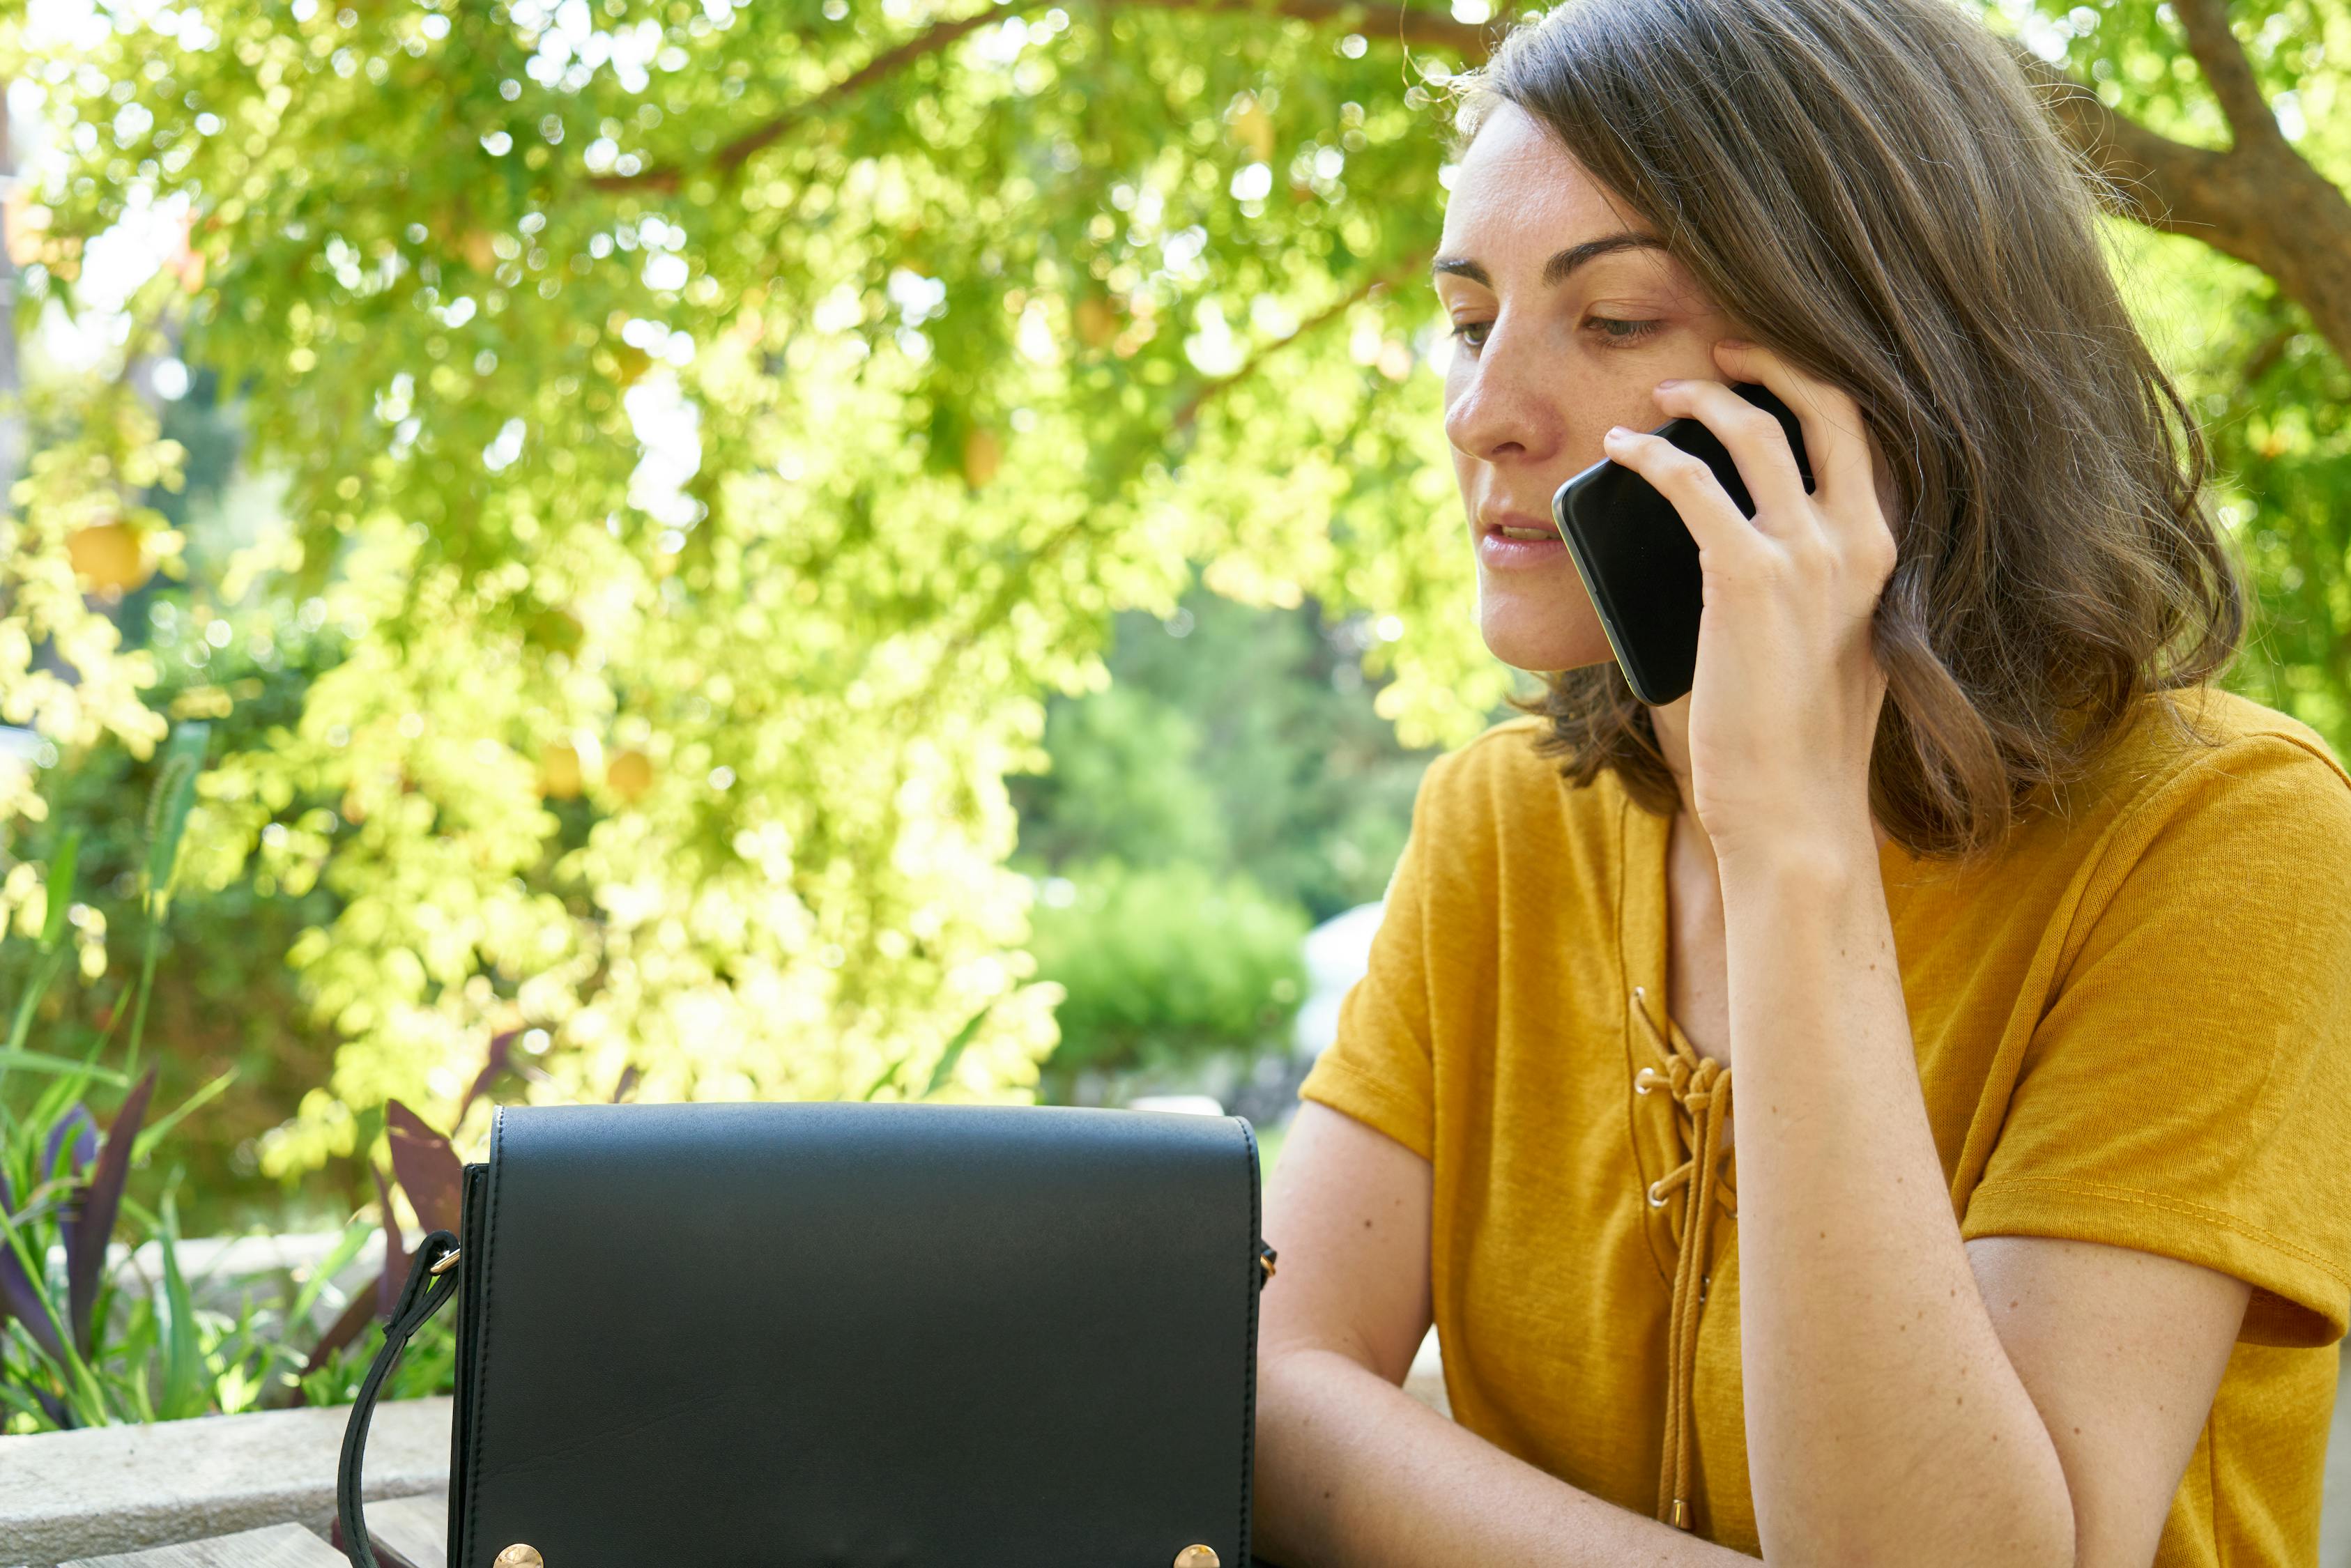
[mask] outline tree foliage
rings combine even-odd
[[[398,1095],[445,1124],[500,1032],[546,1030],[540,1095],[911,1093],[954,1051],[948,1093],[1023,1095],[1053,1041],[1052,989],[1033,981],[1005,776],[1039,763],[1043,694],[1097,685],[1112,612],[1171,613],[1193,562],[1218,592],[1392,623],[1364,658],[1407,745],[1458,741],[1482,723],[1510,679],[1478,645],[1441,420],[1442,325],[1422,278],[1441,217],[1443,88],[1496,31],[1427,8],[1300,0],[501,1],[202,0],[171,10],[120,0],[76,20],[16,24],[13,71],[60,139],[9,207],[24,310],[123,308],[132,357],[172,340],[238,400],[255,463],[284,477],[284,522],[207,590],[232,624],[307,605],[348,652],[308,685],[299,712],[220,758],[192,829],[191,874],[316,883],[337,904],[289,953],[310,1002],[344,1037],[332,1075],[267,1147],[271,1168],[297,1171],[352,1145],[361,1108]],[[2199,289],[2196,384],[2220,426],[2281,633],[2254,676],[2344,736],[2342,361],[2310,325],[2311,289],[2164,251],[2148,265]],[[103,647],[113,622],[60,576],[78,529],[117,517],[164,558],[176,540],[134,507],[176,457],[141,420],[128,370],[110,365],[16,492],[0,698],[64,746],[152,746],[139,652]],[[1992,16],[2147,130],[2193,141],[2233,124],[2179,53],[2168,8],[2121,1]],[[2339,178],[2342,116],[2326,114],[2351,47],[2338,0],[2252,0],[2234,15],[2262,91],[2298,91],[2304,155]],[[184,247],[123,300],[99,297],[99,250],[125,226],[182,226]],[[42,640],[82,672],[78,685],[34,667]]]

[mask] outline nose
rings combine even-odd
[[[1483,462],[1548,461],[1563,440],[1563,364],[1534,333],[1510,329],[1498,318],[1479,350],[1457,345],[1456,354],[1467,357],[1467,368],[1456,371],[1454,394],[1447,409],[1445,426],[1449,442],[1463,455]]]

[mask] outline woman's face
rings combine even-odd
[[[1665,421],[1650,397],[1655,383],[1666,378],[1720,378],[1711,345],[1739,331],[1646,225],[1623,210],[1569,152],[1521,109],[1503,103],[1489,113],[1455,176],[1436,264],[1435,287],[1455,327],[1456,344],[1447,380],[1447,427],[1478,565],[1481,632],[1489,649],[1509,665],[1541,672],[1601,664],[1614,655],[1552,517],[1550,501],[1561,483],[1604,457],[1601,439],[1613,423],[1647,431]]]

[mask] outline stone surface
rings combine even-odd
[[[43,1567],[80,1559],[211,1538],[293,1521],[324,1536],[332,1521],[336,1474],[348,1409],[332,1406],[0,1438],[0,1564]],[[375,1413],[364,1474],[369,1500],[446,1492],[451,1401],[444,1397],[381,1405]]]
[[[384,1568],[446,1568],[447,1516],[445,1493],[432,1493],[369,1506],[366,1523],[371,1542]]]
[[[301,1526],[287,1524],[186,1544],[156,1548],[136,1553],[80,1560],[62,1568],[349,1568],[344,1556]]]

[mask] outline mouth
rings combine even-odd
[[[1534,542],[1559,539],[1556,525],[1549,517],[1512,511],[1501,511],[1482,516],[1480,521],[1486,534],[1515,541]]]

